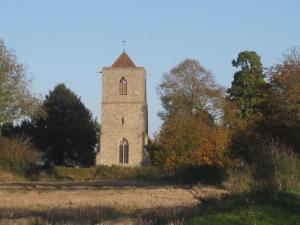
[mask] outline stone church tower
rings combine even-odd
[[[102,68],[102,101],[101,122],[100,151],[96,159],[96,165],[112,165],[137,166],[141,165],[147,160],[145,148],[148,140],[148,114],[146,94],[146,70],[142,67],[137,67],[124,51],[116,60],[111,67],[106,67]]]

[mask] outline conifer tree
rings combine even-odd
[[[241,116],[244,118],[248,118],[254,113],[258,111],[260,107],[264,100],[265,95],[266,81],[264,80],[265,76],[263,72],[263,66],[260,57],[256,52],[252,51],[244,51],[239,53],[237,59],[232,61],[232,65],[237,68],[241,69],[234,74],[234,79],[231,86],[227,91],[231,99],[238,103],[240,107]]]
[[[94,164],[97,129],[96,123],[92,118],[92,114],[84,105],[81,101],[80,98],[63,84],[58,84],[53,91],[50,91],[45,100],[43,105],[47,114],[47,118],[37,120],[35,123],[35,136],[38,144],[45,153],[46,158],[48,161],[58,165],[63,165],[71,163],[86,166]]]

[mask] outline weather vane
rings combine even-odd
[[[125,48],[126,42],[125,40],[122,40],[123,50],[123,52],[125,52]]]

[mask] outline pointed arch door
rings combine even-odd
[[[119,163],[122,164],[128,164],[129,162],[129,145],[127,139],[123,138],[119,144]]]

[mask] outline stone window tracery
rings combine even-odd
[[[128,164],[129,162],[129,147],[128,142],[124,137],[121,142],[119,144],[119,163],[122,164]]]
[[[126,81],[125,77],[123,77],[120,79],[119,86],[119,94],[122,95],[127,95],[127,79]]]

